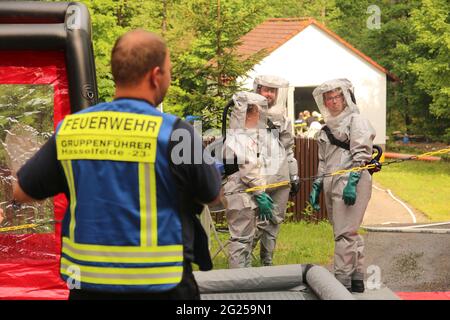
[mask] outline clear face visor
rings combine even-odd
[[[263,96],[267,99],[268,103],[269,110],[273,108],[285,109],[287,105],[287,103],[288,87],[281,87],[279,88],[275,87],[271,87],[262,85],[258,85],[256,91],[259,94]]]
[[[238,163],[242,163],[249,156],[255,155],[255,148],[259,147],[258,141],[260,135],[266,132],[267,110],[267,99],[260,95],[252,92],[237,92],[233,97],[234,105],[230,115],[229,127],[226,132],[226,147],[223,155],[225,159],[233,159],[236,155]]]
[[[355,101],[352,90],[348,88],[339,87],[330,89],[326,88],[329,90],[325,91],[315,90],[313,94],[318,107],[325,121],[340,116],[344,111],[353,112],[355,111],[358,112],[355,103]],[[319,89],[320,87],[316,88]]]
[[[248,129],[260,128],[264,128],[266,110],[265,112],[262,107],[256,104],[249,104],[247,108],[246,115],[245,124],[245,128]]]
[[[267,98],[268,102],[268,111],[271,117],[275,115],[287,115],[287,99],[288,95],[289,83],[286,79],[273,75],[260,75],[255,78],[253,86],[254,86],[254,91]]]

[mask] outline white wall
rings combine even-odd
[[[294,120],[293,99],[294,87],[316,86],[327,80],[338,78],[347,78],[352,82],[355,88],[355,94],[361,113],[370,120],[377,133],[375,144],[385,144],[386,128],[386,74],[378,69],[314,25],[311,25],[265,58],[248,74],[249,78],[244,81],[244,87],[251,89],[254,76],[261,74],[271,74],[281,76],[289,81],[291,88],[288,103],[288,113]]]

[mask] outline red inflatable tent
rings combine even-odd
[[[91,39],[89,13],[84,5],[77,3],[54,3],[18,1],[2,3],[0,7],[0,88],[13,88],[10,86],[50,86],[53,93],[53,127],[66,115],[97,103],[97,87],[95,77],[95,67]],[[66,299],[68,295],[67,285],[59,278],[60,242],[60,223],[56,223],[51,233],[38,233],[31,230],[27,233],[10,231],[2,232],[0,224],[0,299]],[[62,220],[67,204],[65,197],[61,194],[53,198],[54,220],[58,221]],[[5,192],[3,192],[1,201],[9,200]]]

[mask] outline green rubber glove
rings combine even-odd
[[[356,193],[356,187],[359,181],[361,174],[360,172],[351,172],[349,176],[348,182],[346,186],[343,191],[343,195],[342,198],[344,201],[346,205],[354,205],[355,203],[357,194]]]
[[[258,205],[259,211],[259,219],[263,221],[271,219],[273,215],[272,211],[274,207],[272,198],[266,193],[264,192],[262,193],[254,196]]]
[[[312,185],[312,190],[309,197],[309,201],[315,211],[320,211],[320,207],[319,203],[320,195],[322,187],[322,179],[315,179]]]

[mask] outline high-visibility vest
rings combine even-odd
[[[176,117],[162,113],[143,100],[120,99],[109,103],[103,103],[66,117],[57,128],[56,135],[57,156],[64,170],[70,193],[70,203],[63,221],[62,230],[61,276],[70,286],[87,290],[125,292],[157,292],[171,289],[181,281],[183,270],[183,252],[182,231],[176,186],[169,165],[168,146]]]

